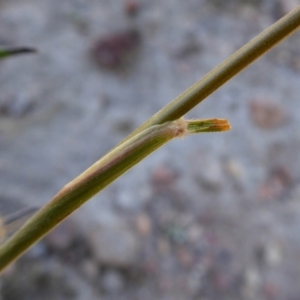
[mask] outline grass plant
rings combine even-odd
[[[170,140],[176,137],[182,137],[188,134],[201,132],[224,131],[229,129],[229,123],[225,120],[216,119],[208,120],[186,120],[182,118],[185,114],[228,81],[280,42],[296,31],[300,25],[300,6],[299,6],[253,39],[214,69],[154,115],[126,138],[107,154],[59,191],[48,204],[43,207],[32,217],[9,239],[0,247],[0,271],[16,259],[48,232],[89,199],[148,155]],[[6,57],[8,53],[0,51],[0,58]],[[9,55],[15,54],[11,51]]]

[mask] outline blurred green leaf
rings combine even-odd
[[[6,58],[10,56],[24,54],[36,53],[37,51],[36,49],[28,47],[14,47],[10,48],[0,48],[0,60]]]

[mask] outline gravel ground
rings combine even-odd
[[[160,149],[81,208],[8,269],[1,277],[2,299],[106,299],[126,300],[133,299],[192,299],[201,300],[226,299],[299,300],[300,208],[300,130],[299,105],[300,37],[298,32],[227,84],[187,115],[193,118],[228,118],[233,128],[230,132],[198,135],[174,141]],[[43,205],[63,186],[104,154],[135,128],[245,43],[300,3],[295,0],[230,1],[212,0],[161,1],[131,0],[81,0],[1,0],[0,5],[0,45],[32,45],[40,50],[37,55],[20,56],[0,63],[0,208],[2,215],[6,216],[23,208]]]

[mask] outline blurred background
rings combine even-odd
[[[228,118],[232,126],[231,132],[196,135],[171,142],[153,154],[83,206],[3,273],[0,279],[1,299],[80,299],[127,300],[132,299],[197,300],[231,299],[300,300],[300,156],[299,78],[300,74],[300,35],[296,33],[191,111],[187,118]],[[0,0],[0,46],[32,46],[40,50],[38,54],[11,58],[0,63],[0,210],[7,236],[15,229],[15,213],[44,205],[63,186],[87,168],[144,121],[240,47],[300,3],[296,0],[171,0],[80,0]]]

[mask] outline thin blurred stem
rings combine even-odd
[[[300,27],[300,6],[299,6],[293,10],[253,39],[216,67],[201,79],[164,107],[128,136],[122,142],[148,127],[177,119],[184,115],[211,94],[257,59],[293,33]]]
[[[11,214],[3,218],[3,222],[5,226],[7,226],[21,219],[22,218],[35,212],[38,210],[38,207],[30,207],[26,208]]]

